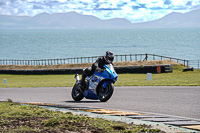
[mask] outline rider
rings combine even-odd
[[[104,71],[104,65],[107,64],[112,64],[112,63],[114,59],[114,55],[111,51],[107,51],[105,55],[105,56],[100,57],[96,60],[97,61],[93,63],[91,67],[85,69],[82,74],[82,78],[80,83],[83,89],[84,87],[85,89],[85,79],[88,75],[89,76],[93,75],[95,70],[99,73]]]

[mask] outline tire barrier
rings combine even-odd
[[[77,69],[48,69],[30,70],[0,70],[0,74],[8,74],[25,75],[39,75],[62,74],[82,74],[83,70],[84,69],[81,68]],[[172,65],[155,65],[153,66],[133,66],[119,67],[115,67],[115,71],[119,74],[130,73],[169,73],[173,72],[172,67]]]
[[[156,65],[152,66],[135,66],[119,67],[115,67],[116,72],[119,73],[171,73],[173,72],[172,67],[172,65]]]
[[[187,68],[183,68],[183,72],[190,71],[194,71],[193,67],[189,67]]]

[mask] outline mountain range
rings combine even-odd
[[[167,15],[162,18],[153,21],[138,23],[132,23],[129,21],[125,19],[119,18],[112,19],[102,20],[94,16],[88,15],[82,15],[75,12],[63,13],[50,14],[46,13],[39,14],[35,16],[31,17],[27,16],[14,16],[0,15],[0,29],[122,29],[143,28],[193,28],[200,27],[200,10],[196,10],[186,13],[180,13],[174,12]]]

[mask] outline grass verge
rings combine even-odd
[[[119,76],[118,80],[115,85],[116,86],[200,86],[200,70],[189,71],[187,72],[182,72],[184,66],[180,65],[174,65],[173,68],[173,73],[169,73],[153,74],[152,77],[152,81],[147,81],[147,75],[145,74],[120,74],[117,76]],[[1,88],[14,87],[69,87],[73,86],[75,82],[74,75],[14,75],[0,74],[0,86]],[[5,84],[3,83],[3,79],[7,79],[7,83]]]
[[[3,132],[83,132],[100,133],[105,132],[103,133],[118,132],[128,133],[135,132],[162,132],[158,129],[151,129],[151,127],[144,125],[136,125],[110,121],[102,119],[96,118],[91,118],[83,116],[74,115],[70,112],[66,113],[59,112],[55,112],[36,106],[25,105],[21,105],[10,102],[3,102],[1,103],[0,104],[0,131]]]
[[[200,86],[200,70],[197,70],[197,69],[193,71],[182,72],[184,66],[180,65],[173,65],[173,73],[166,73],[156,74],[152,74],[152,81],[147,81],[147,75],[145,74],[120,74],[118,80],[116,84],[118,86]]]

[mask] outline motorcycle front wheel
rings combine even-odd
[[[99,99],[101,102],[105,102],[109,100],[110,99],[112,95],[114,90],[114,86],[113,83],[108,83],[105,89],[102,84],[98,91],[98,95]]]
[[[71,94],[72,98],[76,101],[81,101],[84,97],[83,93],[79,85],[80,84],[75,84],[72,90]]]

